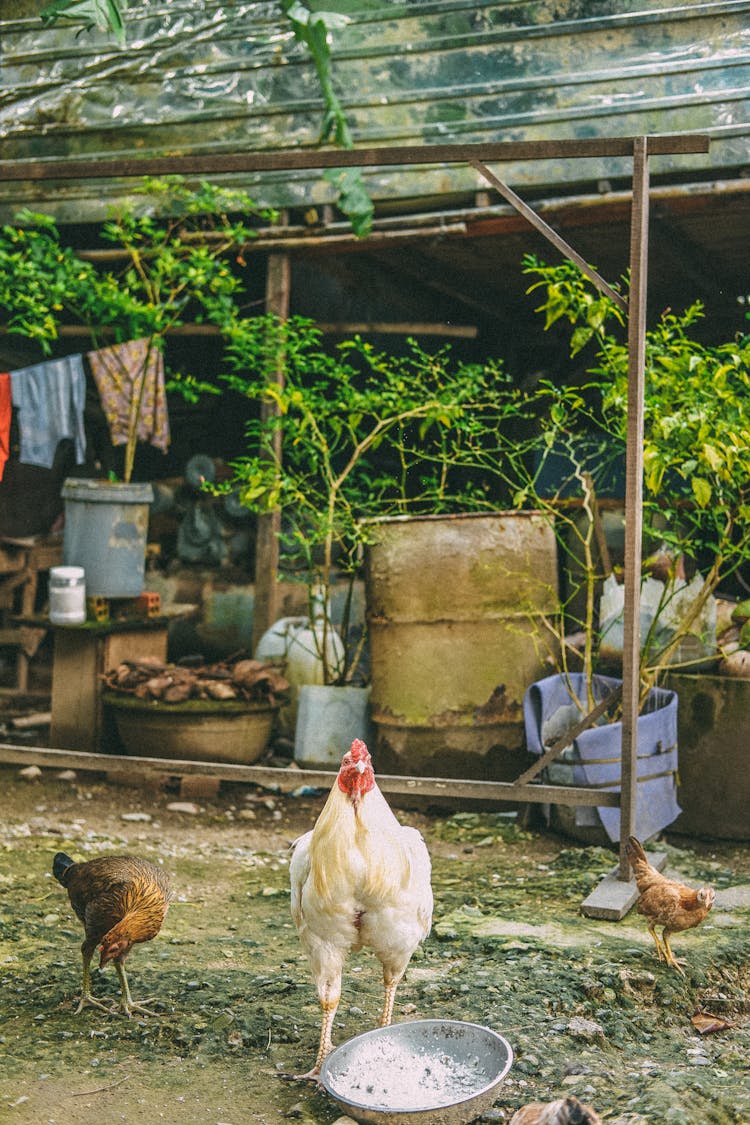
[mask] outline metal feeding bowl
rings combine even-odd
[[[352,1118],[361,1123],[378,1125],[466,1125],[491,1107],[497,1095],[497,1089],[510,1070],[513,1060],[513,1049],[502,1036],[487,1027],[460,1021],[426,1019],[383,1027],[358,1035],[335,1049],[321,1064],[320,1082],[331,1098]]]

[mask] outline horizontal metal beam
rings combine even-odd
[[[304,785],[329,790],[337,776],[336,772],[240,765],[220,762],[202,762],[84,752],[52,748],[32,748],[0,743],[0,764],[17,764],[62,769],[68,768],[99,772],[142,772],[179,776],[198,775],[251,784],[288,792]],[[377,779],[380,789],[385,793],[416,796],[487,800],[492,802],[553,803],[562,805],[620,807],[618,792],[552,785],[520,785],[513,783],[437,778],[410,777],[378,774]]]
[[[349,150],[329,149],[300,149],[260,152],[177,155],[141,158],[136,157],[0,161],[0,181],[122,178],[172,174],[193,175],[284,171],[308,169],[470,163],[473,159],[485,162],[508,162],[595,157],[632,157],[635,137],[566,139],[551,141],[370,147]],[[648,136],[649,156],[700,153],[709,152],[709,136],[704,134],[667,134]]]

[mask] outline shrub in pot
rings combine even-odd
[[[331,687],[366,681],[364,633],[351,630],[352,597],[363,554],[378,535],[383,518],[439,515],[467,511],[494,511],[508,504],[518,486],[518,471],[533,432],[528,400],[514,388],[497,360],[475,365],[454,361],[447,347],[431,355],[412,340],[403,356],[384,355],[357,337],[327,352],[312,321],[259,318],[234,324],[229,349],[234,365],[226,380],[231,387],[269,407],[248,424],[249,454],[233,462],[234,477],[223,487],[234,490],[242,503],[255,512],[283,511],[282,561],[307,583],[310,621],[315,620],[314,605],[341,604],[342,652],[332,661],[325,647],[331,625],[327,615],[321,615],[319,637],[313,637],[322,684]]]
[[[667,310],[646,334],[646,376],[644,424],[644,551],[647,571],[658,567],[662,581],[641,635],[641,719],[655,708],[659,683],[670,668],[691,666],[691,652],[697,652],[694,663],[702,667],[712,637],[699,635],[712,618],[712,598],[750,559],[750,398],[750,338],[744,337],[710,347],[695,338],[695,327],[703,312],[697,303],[679,315]],[[561,388],[549,384],[540,386],[539,395],[546,397],[549,443],[566,441],[580,505],[572,516],[559,494],[541,496],[531,480],[525,498],[554,515],[561,545],[566,550],[570,538],[560,534],[564,527],[579,539],[584,611],[572,620],[563,603],[555,629],[562,641],[559,667],[578,717],[594,709],[595,678],[608,637],[598,614],[598,595],[606,576],[595,548],[598,512],[592,461],[584,462],[572,455],[575,435],[593,439],[603,458],[623,457],[626,433],[628,346],[617,334],[623,318],[613,301],[596,293],[572,262],[551,267],[527,257],[525,271],[535,278],[532,289],[542,289],[547,327],[561,319],[571,326],[571,355],[594,351],[577,386]],[[663,783],[663,828],[679,809],[666,790],[674,784],[674,775]],[[540,706],[537,699],[528,716],[535,728],[531,738],[539,750],[545,742],[539,735]],[[669,777],[676,765],[654,760],[648,768]],[[676,722],[666,741],[676,743]],[[612,825],[609,838],[616,839],[620,827]],[[570,633],[577,634],[577,646],[570,646]]]

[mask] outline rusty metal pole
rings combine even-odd
[[[633,184],[630,251],[630,288],[628,330],[628,349],[629,355],[626,468],[624,588],[623,698],[621,765],[620,841],[619,879],[628,882],[632,876],[625,848],[628,836],[634,832],[637,782],[637,724],[640,688],[639,674],[640,656],[640,597],[642,558],[642,510],[644,410],[649,198],[649,177],[647,137],[634,138]]]

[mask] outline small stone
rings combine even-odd
[[[591,1042],[597,1039],[605,1039],[603,1027],[595,1021],[576,1016],[571,1019],[567,1025],[567,1031],[572,1035],[587,1042]]]
[[[590,1068],[580,1061],[573,1060],[565,1064],[564,1074],[567,1076],[572,1076],[592,1073],[591,1072]]]
[[[257,819],[257,813],[252,809],[242,809],[237,813],[239,819],[246,820],[253,820]]]
[[[200,806],[192,802],[171,802],[166,806],[168,811],[183,813],[189,815],[198,815],[201,811]]]
[[[127,822],[142,822],[146,823],[151,822],[152,817],[149,813],[143,812],[129,812],[120,814],[120,819]]]
[[[60,781],[73,782],[76,780],[77,776],[76,772],[71,769],[66,769],[56,773],[56,779]]]
[[[32,782],[38,780],[42,777],[42,771],[37,765],[30,765],[19,770],[19,777],[27,781]]]

